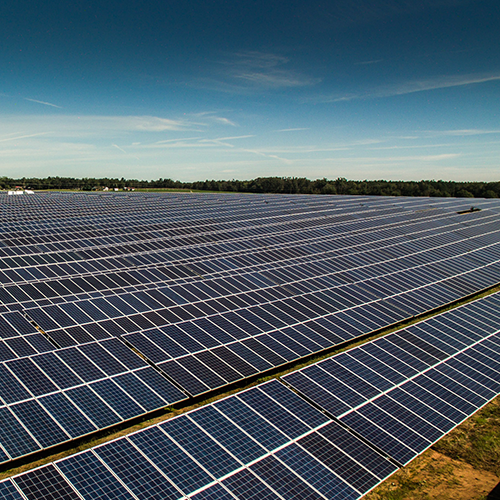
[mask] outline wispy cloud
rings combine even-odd
[[[220,125],[227,125],[235,127],[239,126],[235,122],[231,120],[226,117],[220,116],[217,111],[206,111],[202,112],[190,114],[191,117],[199,119],[200,118],[208,123],[212,123]]]
[[[45,135],[46,135],[50,132],[40,132],[42,133],[37,133],[25,135],[10,137],[0,139],[0,142],[6,142],[13,141],[21,139],[35,137]]]
[[[253,135],[241,135],[241,136],[221,137],[222,138],[208,139],[204,139],[201,141],[199,142],[218,142],[232,140],[243,139],[252,137],[256,137]]]
[[[310,128],[289,128],[287,129],[281,129],[273,131],[275,132],[280,132],[278,133],[285,132],[290,132],[297,131],[310,130]]]
[[[189,137],[187,138],[181,138],[169,139],[158,141],[154,144],[164,144],[173,143],[184,142],[194,140],[202,139],[202,137]],[[141,143],[137,143],[138,146]]]
[[[61,137],[102,137],[132,133],[150,133],[196,131],[206,131],[210,125],[205,121],[186,118],[166,118],[154,116],[109,116],[95,115],[81,116],[57,114],[59,115],[4,115],[3,122],[9,123],[12,129],[29,130],[33,128],[44,131],[48,128]]]
[[[343,95],[333,95],[316,98],[314,100],[320,102],[340,102],[360,99],[379,98],[389,97],[446,88],[465,86],[500,80],[500,72],[493,74],[460,75],[442,76],[429,79],[415,80],[383,86],[365,91],[356,92]]]
[[[320,83],[321,79],[308,76],[291,68],[291,62],[289,58],[278,54],[254,51],[242,51],[229,54],[215,63],[209,70],[213,75],[196,80],[193,85],[215,90],[236,93],[250,93],[258,91],[310,86]]]
[[[266,158],[278,160],[287,164],[291,164],[293,162],[289,159],[285,158],[279,156],[275,154],[271,154],[265,153],[259,150],[251,149],[241,149],[242,152],[245,152],[254,154]]]
[[[468,136],[485,135],[496,134],[500,134],[500,129],[459,129],[457,130],[445,130],[441,131],[435,130],[425,131],[426,137],[430,136],[434,137],[449,136],[461,137]]]
[[[140,160],[137,156],[133,155],[132,155],[122,148],[115,144],[113,144],[111,145],[125,154],[133,157],[138,160]]]
[[[24,100],[40,104],[61,109],[63,109],[61,106],[51,103],[34,99],[28,98],[24,98]]]

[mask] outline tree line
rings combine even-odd
[[[68,177],[22,178],[16,179],[0,176],[0,189],[7,190],[16,186],[37,190],[58,190],[75,189],[84,191],[101,190],[105,187],[123,189],[128,188],[205,190],[210,191],[262,193],[311,194],[372,195],[389,196],[411,196],[500,198],[500,182],[462,182],[435,180],[406,181],[366,180],[360,181],[338,178],[334,180],[322,179],[311,180],[301,177],[261,177],[250,180],[211,180],[188,182],[183,182],[170,179],[147,180],[108,178],[74,178]]]

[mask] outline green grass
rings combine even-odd
[[[465,462],[477,469],[484,470],[500,475],[500,396],[485,407],[434,445],[433,449],[451,458],[457,459]]]

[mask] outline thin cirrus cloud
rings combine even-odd
[[[0,139],[0,143],[14,141],[22,139],[35,137],[40,136],[46,135],[50,132],[41,132],[39,133],[30,134],[22,135],[15,135],[14,133],[14,137],[5,137]]]
[[[209,70],[212,75],[196,79],[192,85],[211,90],[234,93],[252,93],[264,90],[274,90],[312,86],[320,83],[322,79],[312,77],[290,68],[291,62],[289,58],[277,54],[254,51],[242,51],[229,54],[215,63]]]
[[[134,155],[132,155],[122,148],[115,144],[113,144],[111,145],[125,154],[133,157],[134,158],[138,160],[140,160],[141,159]]]
[[[54,136],[61,137],[75,137],[82,138],[89,137],[104,138],[136,133],[157,133],[180,132],[205,132],[213,126],[226,127],[231,124],[222,119],[217,121],[213,121],[213,117],[207,118],[199,117],[165,118],[154,116],[110,116],[90,115],[86,116],[68,115],[14,115],[5,117],[4,123],[6,127],[5,134],[17,129],[19,136],[32,134],[47,133],[47,130],[53,131]],[[0,134],[3,130],[2,123],[0,123]]]
[[[279,132],[277,133],[286,132],[290,132],[299,131],[310,130],[310,128],[306,127],[302,127],[298,128],[292,128],[275,130],[274,132]]]
[[[254,135],[245,135],[243,136],[220,137],[211,139],[200,137],[193,137],[172,139],[157,141],[153,143],[140,145],[139,147],[143,149],[153,149],[184,148],[188,149],[193,148],[212,148],[215,146],[222,146],[230,148],[234,148],[235,146],[227,141],[243,139],[255,137]]]
[[[390,97],[415,93],[419,92],[478,84],[500,80],[500,73],[493,74],[459,75],[443,76],[430,79],[415,80],[391,85],[381,86],[372,90],[347,94],[342,96],[335,95],[312,98],[317,102],[341,102],[362,99]]]
[[[63,109],[61,106],[48,102],[38,100],[29,98],[24,98],[24,100],[40,104],[56,108]]]
[[[500,134],[500,129],[459,129],[457,130],[451,130],[433,131],[425,131],[426,138],[429,136],[434,137],[449,136],[453,137],[457,137],[474,136],[481,135]]]

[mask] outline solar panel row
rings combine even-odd
[[[15,304],[20,301],[23,302],[46,300],[44,297],[56,297],[59,295],[69,295],[77,293],[92,292],[105,289],[107,285],[114,288],[141,283],[146,279],[151,278],[151,272],[144,274],[144,269],[140,274],[135,273],[135,277],[130,284],[130,277],[127,284],[126,273],[114,273],[111,280],[109,275],[103,275],[102,272],[109,272],[118,268],[122,271],[132,265],[134,267],[147,265],[149,269],[155,263],[151,260],[154,256],[157,260],[160,255],[158,252],[154,254],[150,253],[141,255],[140,259],[150,259],[143,262],[126,262],[132,258],[139,258],[130,255],[130,251],[120,245],[115,244],[114,249],[128,252],[128,256],[126,259],[114,260],[109,266],[105,265],[108,260],[89,255],[79,257],[85,266],[89,266],[87,272],[99,273],[99,268],[101,268],[98,280],[92,279],[90,283],[84,279],[78,281],[78,284],[71,280],[64,280],[64,284],[60,283],[61,279],[60,276],[66,274],[79,276],[85,273],[85,269],[81,268],[79,270],[72,265],[66,264],[54,264],[54,269],[50,271],[48,277],[52,281],[40,283],[40,272],[47,271],[48,268],[41,269],[40,266],[30,267],[27,262],[20,264],[22,267],[23,277],[19,276],[14,272],[16,284],[12,289],[8,286],[4,286],[4,293],[3,302]],[[258,253],[257,250],[263,246],[267,246],[273,243],[283,247],[283,242],[276,240],[276,236],[268,241],[257,241],[254,235],[251,240],[253,247],[246,250],[251,252],[251,257],[255,259]],[[156,277],[156,280],[164,281],[170,279],[174,276],[180,277],[188,275],[195,276],[194,270],[189,270],[185,267],[175,268],[176,273],[167,273],[167,277],[163,274],[160,278]],[[297,256],[300,249],[297,248],[298,240],[304,236],[305,231],[303,230],[292,235],[293,253]],[[228,263],[231,264],[229,268],[241,267],[241,262],[232,262],[227,261],[223,262],[219,259],[215,264],[221,269],[228,269]],[[323,230],[317,237],[330,239],[328,233],[335,233],[337,237],[339,229],[333,225],[327,231]],[[454,214],[456,229],[460,232],[463,228],[463,223],[458,215]],[[355,223],[362,226],[364,230],[369,229],[370,222],[364,221],[364,223]],[[218,253],[227,253],[228,249],[219,249],[219,252],[208,252],[212,256]],[[32,285],[28,285],[25,281],[30,279],[30,275],[32,281],[36,281],[36,286]],[[408,215],[412,215],[410,211],[409,214],[399,218],[404,222],[408,222]],[[274,254],[268,262],[273,262],[278,260]],[[67,255],[64,255],[63,261],[67,261],[72,259]],[[348,242],[340,242],[340,248],[345,247]],[[172,261],[172,255],[163,262],[167,263]],[[205,244],[203,247],[198,247],[198,251],[207,249]],[[270,227],[266,226],[260,230],[268,231]],[[242,238],[238,238],[235,242],[240,243]],[[174,270],[173,266],[169,266],[170,271]],[[53,281],[58,280],[57,286]],[[377,239],[384,235],[377,235]],[[54,286],[58,290],[51,290]],[[452,217],[449,213],[446,217]],[[45,256],[54,254],[42,254]],[[339,241],[336,247],[339,248]],[[312,251],[309,248],[308,254]]]
[[[407,463],[456,426],[500,393],[500,294],[497,293],[417,324],[282,377],[285,382],[402,464]]]
[[[267,498],[304,498],[357,499],[396,470],[396,466],[347,431],[337,423],[331,421],[277,381],[272,381],[167,421],[0,483],[0,491],[10,492],[12,498],[42,499],[55,498],[78,498],[93,499],[116,498],[131,499],[142,498],[175,499],[189,497],[199,500],[205,498],[232,498],[251,499],[257,496]]]
[[[8,461],[82,436],[186,399],[186,395],[174,386],[115,338],[104,341],[13,360],[0,365],[0,399],[2,403],[0,413],[3,424],[0,428],[0,462]]]

